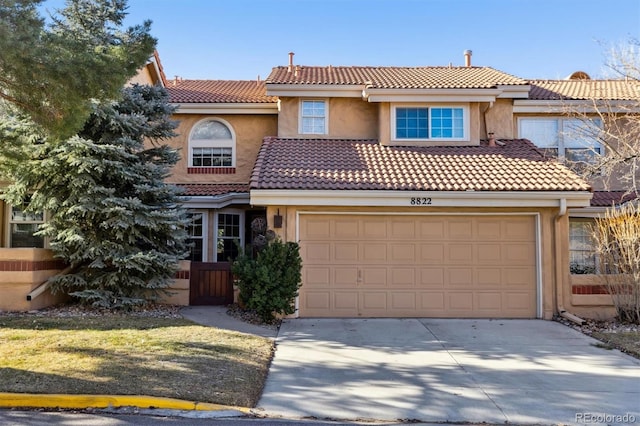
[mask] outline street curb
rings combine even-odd
[[[76,409],[101,408],[130,407],[179,410],[198,411],[224,411],[237,412],[241,414],[250,414],[252,409],[245,407],[239,407],[208,403],[203,403],[170,398],[133,395],[80,395],[46,394],[0,393],[0,408],[57,408]]]

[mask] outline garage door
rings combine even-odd
[[[303,285],[300,291],[299,305],[301,317],[387,317],[536,318],[536,228],[534,216],[421,216],[300,214],[299,233],[303,263]]]

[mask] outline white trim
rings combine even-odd
[[[208,262],[209,240],[209,222],[208,218],[209,214],[209,211],[204,209],[189,209],[186,213],[192,214],[196,213],[202,215],[202,234],[203,232],[202,238],[203,242],[202,251],[202,258],[201,262]]]
[[[237,155],[237,140],[235,131],[232,125],[227,121],[221,118],[215,117],[206,117],[194,123],[189,132],[188,139],[188,146],[187,157],[188,167],[216,168],[231,167],[236,167]],[[232,162],[231,166],[193,166],[193,148],[228,148],[230,147],[232,151]],[[225,126],[229,131],[231,135],[231,139],[217,139],[193,141],[192,136],[196,128],[200,125],[207,122],[217,122]]]
[[[375,212],[333,211],[305,211],[298,210],[296,213],[296,242],[300,243],[300,215],[353,215],[376,216],[382,216],[386,215],[393,216],[533,216],[535,224],[536,278],[536,318],[541,319],[543,316],[543,294],[542,271],[542,249],[541,222],[540,213],[536,212],[483,212],[479,213],[459,212],[405,212],[387,211]],[[299,318],[299,295],[295,300],[295,309],[294,318]]]
[[[452,104],[448,103],[444,104],[440,103],[431,104],[399,103],[395,103],[390,106],[391,111],[390,136],[390,144],[401,145],[407,143],[411,144],[423,142],[419,145],[426,145],[430,142],[468,142],[470,139],[470,107],[468,103],[456,104]],[[431,121],[431,110],[435,108],[441,108],[462,109],[463,113],[463,138],[432,138],[430,135],[432,130]],[[399,108],[422,108],[427,109],[427,128],[429,135],[427,138],[397,138],[396,119],[396,110]]]
[[[415,208],[450,207],[558,207],[561,199],[567,199],[567,207],[589,207],[593,193],[585,191],[458,191],[403,191],[367,190],[287,190],[251,189],[250,194],[250,204],[260,206],[277,205],[324,206],[413,207],[410,203],[410,198],[431,198],[431,205],[414,206]]]
[[[285,84],[266,83],[266,92],[267,96],[298,97],[352,97],[359,98],[362,96],[362,92],[364,85],[352,85],[330,84],[315,85],[311,84],[283,83]]]
[[[227,194],[215,196],[195,196],[181,197],[183,208],[200,209],[206,208],[211,209],[219,209],[224,208],[230,205],[248,205],[250,202],[250,197],[249,193],[227,193]]]
[[[602,111],[618,113],[635,112],[639,111],[637,101],[623,100],[614,101],[596,100],[514,100],[513,107],[513,113],[552,113],[556,114],[561,113],[567,114],[572,112],[585,113],[598,113],[598,111]]]
[[[495,89],[376,89],[372,88],[363,90],[363,97],[370,102],[445,102],[449,103],[454,102],[493,102],[502,91]]]
[[[214,212],[213,240],[213,253],[212,262],[218,262],[217,258],[218,236],[218,232],[219,215],[222,214],[239,215],[239,245],[242,249],[245,245],[245,211],[240,209],[235,209],[231,208],[229,209],[219,209]],[[226,260],[220,261],[225,262]]]
[[[316,98],[310,99],[304,98],[298,100],[298,134],[303,135],[329,135],[329,99],[325,98]],[[324,130],[322,133],[308,132],[303,132],[303,118],[306,118],[303,115],[303,104],[306,102],[322,102],[324,105]],[[321,118],[319,117],[313,116],[307,118]]]
[[[278,114],[278,106],[277,101],[273,103],[265,103],[261,104],[257,103],[202,103],[198,104],[192,103],[172,103],[173,106],[177,107],[176,114],[261,114]]]

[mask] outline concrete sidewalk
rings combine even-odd
[[[309,417],[340,419],[418,420],[428,422],[473,422],[534,424],[561,424],[590,423],[595,419],[596,423],[623,424],[625,419],[640,422],[640,361],[617,351],[610,351],[595,346],[596,341],[559,323],[539,320],[338,319],[296,319],[283,321],[277,341],[277,349],[258,409],[269,415],[297,418]]]
[[[226,306],[186,306],[180,309],[180,314],[187,319],[202,325],[240,332],[243,333],[256,335],[272,339],[275,339],[278,333],[278,329],[276,326],[256,325],[248,323],[228,315]]]

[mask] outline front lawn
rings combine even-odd
[[[36,393],[100,394],[143,395],[177,398],[192,401],[254,407],[260,397],[273,351],[273,342],[268,339],[199,325],[185,319],[166,317],[148,317],[134,314],[92,313],[76,313],[64,316],[42,314],[0,314],[0,392]]]

